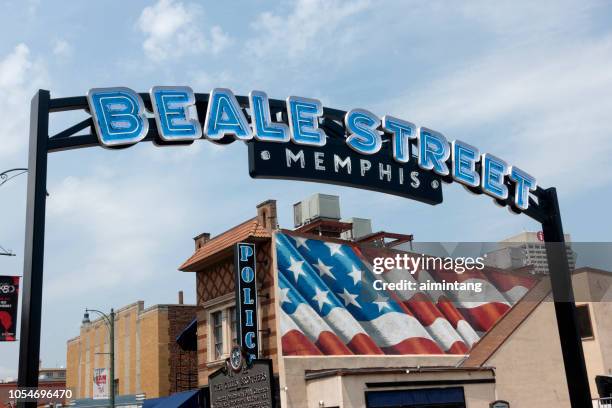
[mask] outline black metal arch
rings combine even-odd
[[[49,117],[52,113],[81,110],[88,113],[89,109],[86,96],[51,99],[49,90],[39,90],[32,99],[29,142],[27,214],[24,258],[23,290],[18,383],[19,387],[34,387],[38,385],[38,378],[42,300],[43,265],[46,200],[47,162],[48,153],[96,146],[100,146],[91,116],[53,135],[49,135]],[[557,320],[571,404],[573,408],[590,406],[591,398],[581,339],[578,330],[570,270],[564,245],[564,237],[556,189],[538,187],[531,198],[529,208],[523,212],[515,208],[510,197],[506,200],[495,200],[501,205],[506,206],[516,213],[524,212],[527,216],[541,223],[545,239]],[[345,138],[344,111],[324,107],[320,127],[332,138]],[[189,144],[193,142],[168,143],[160,140],[154,118],[149,118],[149,131],[144,139],[161,145],[176,144]],[[273,115],[279,114],[283,122],[287,123],[286,106],[285,101],[270,99],[270,110]],[[210,94],[199,93],[194,96],[199,117],[204,118]],[[237,96],[237,100],[247,115],[249,102],[247,96]],[[140,93],[146,108],[152,112],[150,94]],[[216,143],[226,144],[232,143],[234,139],[228,137]],[[442,177],[443,182],[451,183],[453,178]],[[480,190],[470,189],[473,193],[482,194]],[[508,183],[511,192],[513,186]]]

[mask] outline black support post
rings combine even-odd
[[[546,208],[549,215],[542,224],[550,274],[556,317],[571,405],[572,408],[583,408],[592,406],[591,396],[581,338],[579,334],[570,267],[568,260],[556,189],[550,188],[544,191],[544,196],[539,199],[544,199]]]
[[[46,206],[47,152],[50,95],[49,91],[39,90],[32,100],[31,107],[29,145],[27,200],[23,280],[22,289],[23,298],[22,302],[18,382],[19,387],[38,387],[42,300],[44,248],[45,213]],[[37,406],[34,401],[21,406]]]

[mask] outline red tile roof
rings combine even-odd
[[[195,251],[195,253],[180,266],[178,270],[189,272],[194,272],[200,270],[207,265],[215,262],[226,255],[233,249],[233,245],[241,241],[258,240],[265,238],[271,238],[272,232],[264,227],[260,222],[259,217],[254,217],[216,236],[205,243]]]

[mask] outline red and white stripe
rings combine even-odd
[[[474,293],[470,291],[451,291],[450,296],[454,301],[458,309],[476,331],[483,333],[487,331],[510,309],[510,305],[502,294],[480,271],[470,271],[459,274],[453,271],[437,270],[430,271],[438,282],[454,282],[477,283],[481,285],[482,289],[481,293]]]
[[[469,349],[461,336],[449,321],[432,301],[429,295],[419,290],[396,290],[389,293],[393,297],[397,297],[400,302],[409,308],[409,309],[443,350],[449,354],[465,354]],[[398,282],[405,280],[413,283],[418,286],[419,282],[408,271],[402,270],[394,269],[382,274],[383,278],[388,282]]]
[[[448,297],[444,291],[434,290],[429,290],[425,292],[435,303],[437,308],[444,316],[463,339],[468,346],[468,347],[472,347],[476,342],[480,340],[480,337],[466,319],[456,307],[452,300]],[[418,283],[432,282],[436,281],[428,271],[424,270],[418,270],[413,276]]]
[[[374,340],[368,334],[364,329],[346,309],[338,307],[334,308],[323,318],[313,310],[311,306],[305,303],[300,303],[291,317],[307,336],[326,354],[359,354],[363,355],[376,354],[385,354]],[[328,352],[323,350],[331,350]]]
[[[372,339],[379,345],[386,354],[397,354],[401,355],[410,354],[443,354],[442,350],[421,324],[415,316],[402,312],[390,311],[372,320],[359,322]]]
[[[503,271],[491,268],[485,268],[484,272],[486,276],[499,290],[510,303],[514,304],[520,300],[537,282],[537,281],[534,277],[519,275],[512,272],[503,272]]]
[[[280,324],[281,338],[282,352],[284,356],[320,355],[324,355],[311,340],[307,337],[304,334],[290,316],[281,308],[280,311]]]

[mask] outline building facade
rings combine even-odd
[[[257,206],[256,216],[214,237],[206,233],[196,236],[194,254],[181,265],[180,271],[196,273],[199,312],[197,325],[198,377],[199,385],[206,388],[209,375],[221,367],[236,341],[234,247],[239,241],[256,243],[260,357],[271,359],[278,384],[278,396],[283,407],[373,407],[418,406],[488,408],[493,401],[504,400],[516,407],[556,406],[569,408],[569,398],[549,280],[519,271],[513,273],[490,267],[479,273],[461,273],[458,281],[479,280],[487,287],[488,298],[478,303],[438,289],[413,292],[398,290],[369,297],[364,287],[371,284],[373,258],[377,256],[391,257],[398,253],[388,238],[404,243],[413,236],[380,232],[356,239],[339,239],[352,226],[337,219],[316,219],[292,231],[278,228],[275,202],[269,200]],[[612,375],[612,328],[609,317],[612,313],[612,273],[583,267],[573,275],[577,295],[582,337],[593,400],[599,398],[595,377]],[[448,280],[452,277],[434,268],[411,275],[415,282]],[[382,279],[388,282],[394,279],[395,270],[382,273]]]
[[[196,386],[196,352],[182,350],[175,341],[180,332],[196,317],[198,307],[191,305],[178,304],[164,305],[156,305],[146,308],[142,300],[116,310],[115,325],[115,394],[120,395],[144,394],[148,398],[163,397],[175,392],[191,389]],[[93,398],[94,369],[110,367],[109,346],[109,334],[105,321],[101,318],[82,325],[78,336],[67,341],[67,362],[66,385],[73,393],[74,400]]]
[[[525,267],[529,267],[532,274],[537,274],[548,275],[549,271],[546,250],[543,240],[542,232],[523,232],[506,238],[499,242],[499,248],[487,254],[487,264],[506,269],[513,269]],[[567,254],[571,270],[576,266],[576,254],[571,248],[571,237],[568,233],[564,235],[567,246]]]

